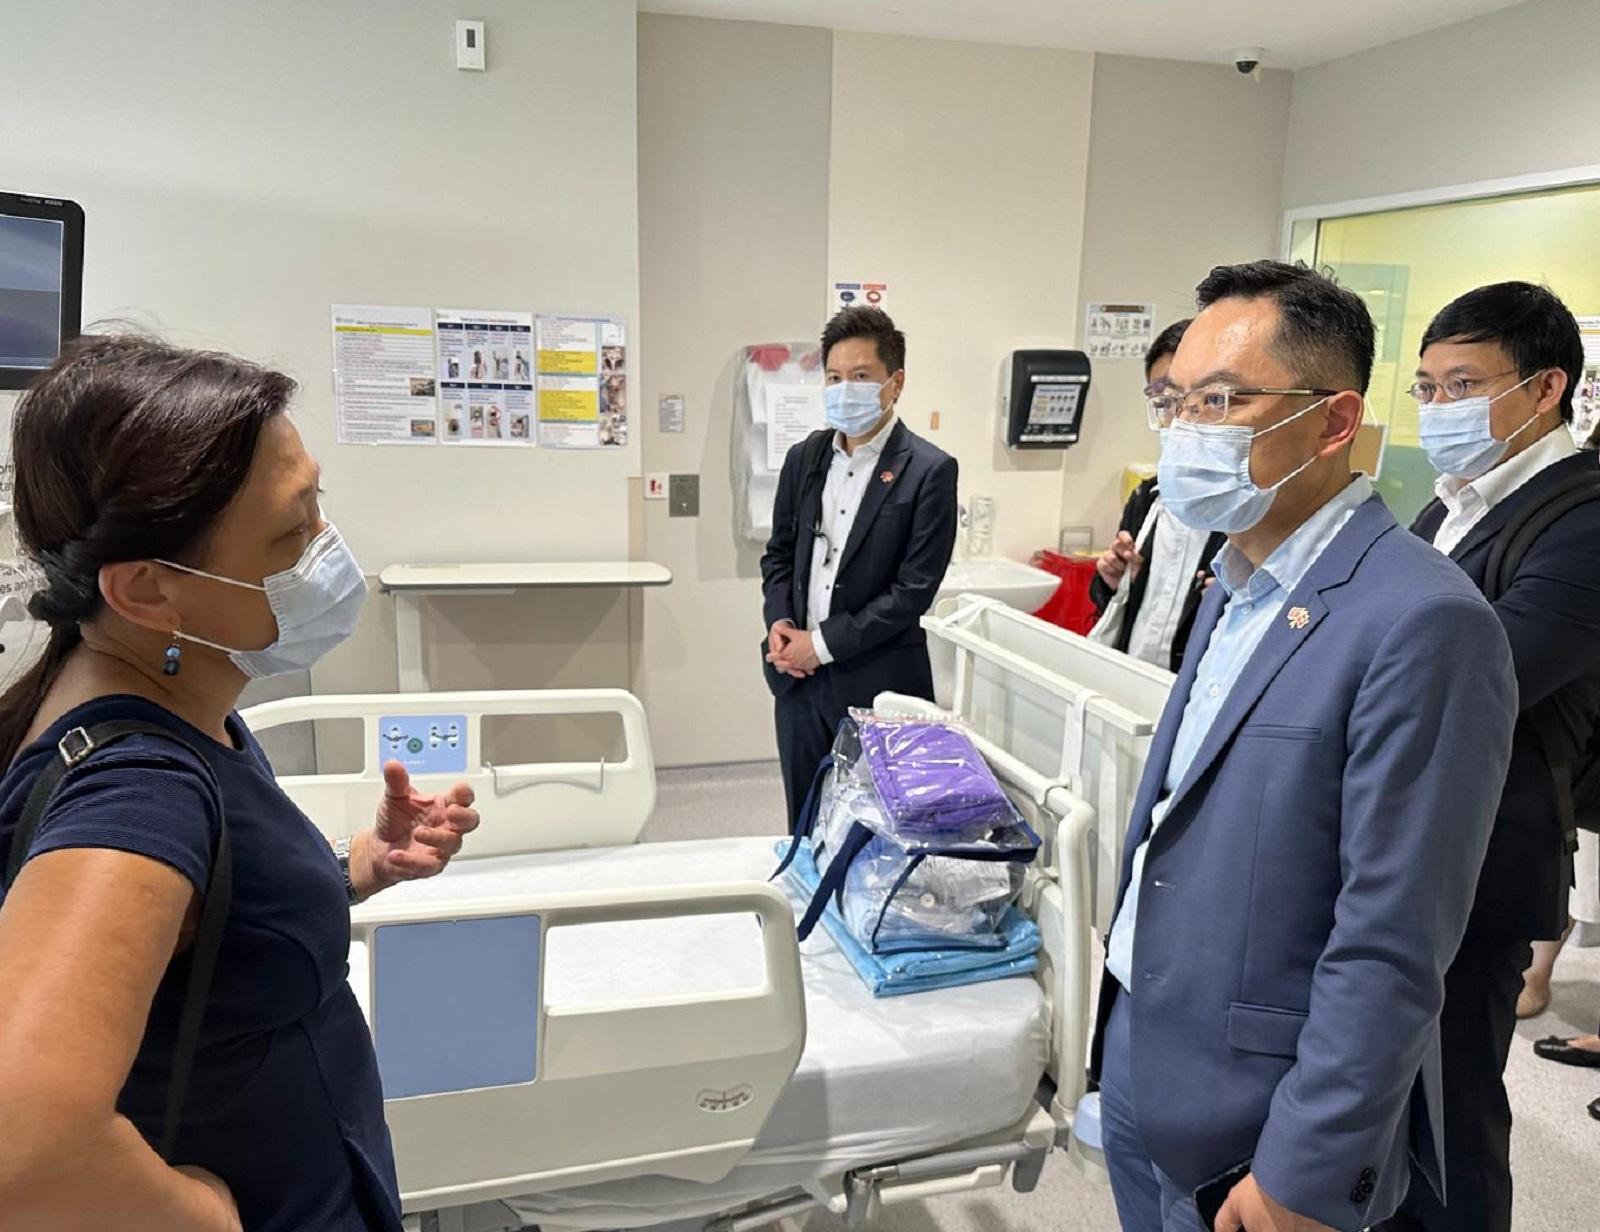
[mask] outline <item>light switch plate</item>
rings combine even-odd
[[[668,496],[669,481],[670,477],[667,473],[650,473],[645,476],[644,485],[644,500],[666,500]]]
[[[700,503],[699,474],[674,474],[669,477],[669,517],[698,517]]]

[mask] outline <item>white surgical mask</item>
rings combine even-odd
[[[869,382],[848,381],[827,385],[824,390],[826,418],[829,425],[848,437],[858,437],[869,431],[885,413],[880,398],[880,392],[891,382],[887,381],[880,385]]]
[[[1532,381],[1537,373],[1495,396],[1480,395],[1442,404],[1429,404],[1419,409],[1419,442],[1438,474],[1470,481],[1481,477],[1496,466],[1506,453],[1510,443],[1540,417],[1538,411],[1504,441],[1494,438],[1491,422],[1492,404]]]
[[[1158,487],[1163,504],[1186,526],[1208,532],[1241,533],[1257,525],[1269,510],[1278,490],[1316,461],[1316,453],[1277,483],[1260,489],[1249,476],[1252,440],[1306,415],[1329,399],[1324,397],[1276,424],[1257,432],[1244,425],[1207,425],[1178,420],[1161,432],[1161,451],[1158,467]]]
[[[178,638],[226,653],[238,669],[251,679],[307,670],[354,632],[367,589],[360,567],[336,528],[329,523],[311,542],[293,568],[269,576],[259,585],[217,575],[165,560],[156,562],[183,572],[241,588],[265,593],[278,627],[277,639],[261,650],[240,651],[180,632]]]

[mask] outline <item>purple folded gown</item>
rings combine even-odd
[[[965,732],[947,724],[923,720],[888,720],[872,718],[860,724],[860,740],[872,780],[893,830],[907,838],[933,833],[965,839],[981,838],[993,828],[1013,824],[1017,815],[994,775]]]

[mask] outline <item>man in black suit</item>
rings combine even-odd
[[[1091,599],[1102,618],[1119,590],[1128,588],[1115,629],[1095,636],[1121,651],[1175,672],[1181,671],[1184,653],[1211,571],[1211,563],[1227,542],[1225,534],[1196,531],[1184,525],[1160,504],[1157,482],[1154,476],[1138,485],[1127,500],[1114,542],[1100,558],[1090,589]],[[1190,321],[1186,319],[1170,324],[1157,337],[1145,355],[1146,398],[1163,392],[1169,367]]]
[[[1464,942],[1447,975],[1441,1023],[1445,1098],[1446,1203],[1415,1176],[1405,1206],[1390,1227],[1443,1232],[1503,1232],[1511,1227],[1510,1112],[1503,1076],[1531,941],[1560,938],[1567,922],[1566,895],[1571,868],[1557,786],[1561,762],[1554,760],[1542,718],[1554,712],[1580,748],[1600,715],[1600,501],[1577,504],[1528,544],[1509,586],[1502,594],[1490,572],[1491,556],[1502,532],[1519,525],[1561,485],[1593,483],[1597,458],[1576,448],[1567,427],[1584,358],[1578,326],[1568,309],[1547,288],[1509,281],[1473,290],[1441,310],[1424,333],[1416,383],[1421,442],[1439,476],[1436,499],[1419,516],[1411,529],[1446,553],[1492,598],[1512,647],[1520,706],[1508,774]]]
[[[775,698],[776,725],[791,831],[841,719],[850,707],[867,707],[884,690],[932,699],[931,671],[920,618],[930,607],[951,558],[957,527],[957,463],[896,419],[893,411],[905,384],[905,338],[884,311],[858,305],[841,311],[829,322],[822,336],[828,426],[790,449],[780,473],[771,537],[762,560],[765,625],[765,675]]]

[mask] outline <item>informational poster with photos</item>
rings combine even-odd
[[[339,444],[432,445],[438,440],[438,419],[434,367],[433,313],[430,309],[363,305],[332,305],[336,430]]]
[[[532,313],[455,310],[440,309],[436,313],[437,373],[440,407],[440,441],[447,445],[532,447],[537,443],[533,431],[533,396],[534,330]]]
[[[536,359],[535,372],[539,444],[559,449],[588,449],[626,446],[629,428],[626,327],[621,319],[541,315],[536,318]]]

